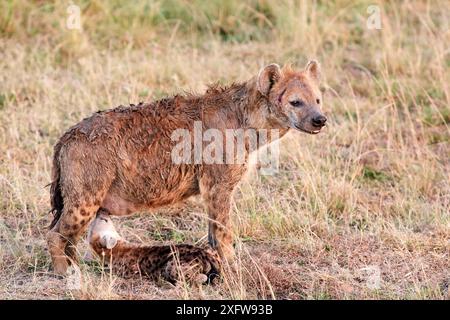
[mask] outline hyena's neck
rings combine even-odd
[[[273,118],[271,114],[269,102],[257,89],[256,77],[242,83],[233,85],[227,88],[220,90],[215,98],[219,101],[218,105],[222,105],[222,108],[216,109],[215,105],[210,109],[204,111],[204,116],[206,115],[207,126],[211,128],[228,128],[250,130],[254,130],[259,133],[265,131],[268,137],[267,144],[282,137],[290,130],[281,126],[274,120],[270,120]],[[260,148],[263,145],[259,144]]]

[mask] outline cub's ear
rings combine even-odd
[[[314,79],[318,82],[319,82],[321,77],[320,64],[316,60],[312,60],[308,62],[305,69],[308,74]]]
[[[274,63],[267,66],[261,69],[258,75],[257,83],[257,87],[261,94],[265,95],[263,96],[268,96],[269,93],[274,84],[281,78],[281,70],[279,65]]]

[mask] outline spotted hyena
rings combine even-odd
[[[231,258],[233,254],[230,211],[233,192],[248,169],[248,155],[251,151],[246,141],[244,162],[231,164],[175,163],[170,154],[176,144],[170,136],[176,130],[182,129],[192,132],[196,122],[200,122],[203,130],[214,128],[223,132],[229,129],[278,130],[277,139],[283,136],[291,129],[317,135],[325,124],[326,118],[320,111],[322,103],[319,88],[320,71],[318,62],[310,61],[303,70],[296,71],[289,67],[280,68],[276,63],[264,67],[257,76],[245,82],[224,87],[212,86],[202,95],[179,95],[153,102],[98,112],[69,129],[59,140],[54,148],[51,193],[51,201],[54,217],[48,237],[49,249],[56,273],[65,273],[69,264],[76,261],[75,246],[99,210],[112,215],[127,215],[180,202],[194,195],[200,195],[204,202],[209,218],[209,244],[224,258]]]

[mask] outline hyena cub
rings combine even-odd
[[[209,283],[217,277],[220,271],[220,264],[218,254],[211,249],[205,249],[191,245],[185,244],[177,245],[155,246],[141,245],[133,244],[125,240],[119,235],[114,226],[110,217],[106,213],[99,212],[96,218],[89,228],[88,239],[91,246],[98,256],[102,258],[104,264],[112,268],[113,273],[126,278],[130,278],[137,275],[156,280],[160,277],[171,283],[175,283],[183,278],[189,282],[194,282],[198,284],[205,283]]]

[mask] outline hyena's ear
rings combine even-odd
[[[321,77],[320,64],[316,60],[312,60],[308,62],[305,69],[306,71],[310,76],[311,77],[318,82],[319,82]]]
[[[279,65],[274,63],[267,66],[261,69],[258,75],[257,83],[257,87],[261,94],[265,95],[263,96],[268,96],[269,93],[274,84],[281,78],[281,70]]]

